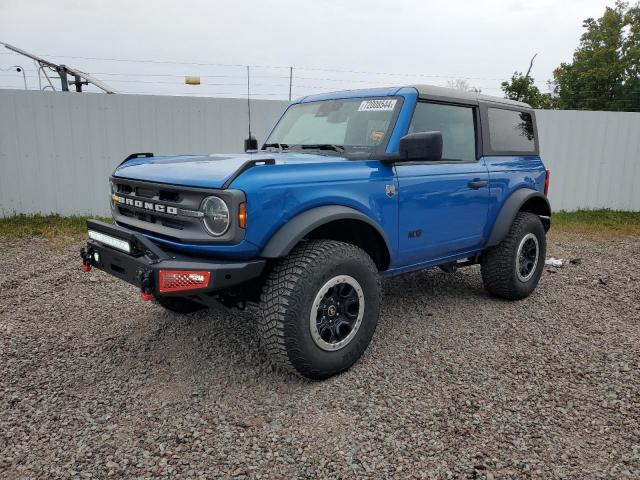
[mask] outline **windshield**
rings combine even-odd
[[[385,98],[329,100],[292,105],[286,112],[265,143],[264,147],[269,148],[305,150],[314,149],[342,152],[370,152],[380,145],[384,145],[390,132],[394,113],[400,104],[397,98],[383,97]]]

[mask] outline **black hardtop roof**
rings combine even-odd
[[[412,85],[418,92],[420,98],[424,99],[440,101],[451,101],[457,103],[465,103],[477,105],[479,102],[488,103],[499,104],[507,106],[531,109],[530,105],[523,102],[516,101],[494,96],[486,95],[480,93],[461,90],[437,86],[425,85]]]

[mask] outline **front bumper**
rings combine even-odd
[[[127,242],[130,246],[130,254],[115,248],[95,239],[89,239],[86,246],[81,252],[84,269],[97,268],[138,287],[144,295],[180,296],[184,297],[205,296],[233,287],[259,277],[264,269],[267,260],[231,261],[188,256],[164,250],[140,233],[122,227],[93,220],[87,220],[87,226],[89,230]],[[169,293],[161,293],[159,287],[159,270],[200,271],[210,272],[210,280],[206,287]]]

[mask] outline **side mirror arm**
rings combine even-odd
[[[406,156],[404,156],[397,152],[392,153],[388,153],[384,153],[375,157],[375,158],[382,163],[387,165],[406,160]]]

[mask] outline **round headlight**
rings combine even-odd
[[[220,236],[226,232],[230,223],[230,215],[228,207],[224,201],[220,198],[215,196],[211,196],[204,199],[201,206],[201,210],[204,214],[203,221],[204,225],[210,234],[214,236]]]

